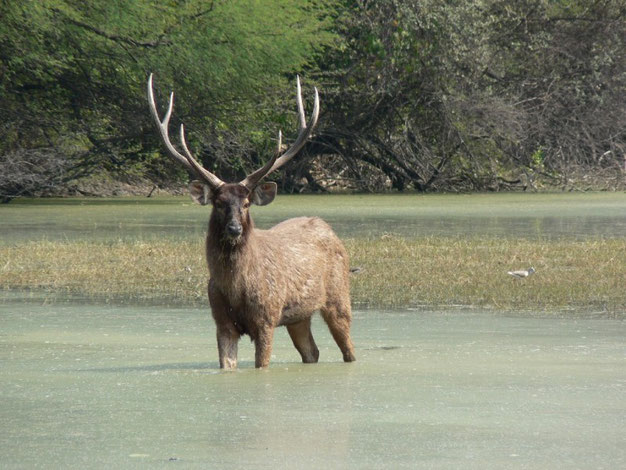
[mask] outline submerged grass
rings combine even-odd
[[[349,239],[345,241],[353,266],[361,267],[360,272],[352,277],[352,300],[355,305],[374,307],[434,306],[439,307],[463,305],[489,307],[505,310],[590,310],[622,315],[626,312],[626,239],[576,241],[566,240],[526,240],[438,237],[407,238],[385,235],[376,239]],[[168,302],[198,305],[206,303],[206,284],[208,275],[203,256],[203,241],[122,241],[108,242],[86,241],[34,241],[0,247],[0,289],[42,289],[67,292],[103,299],[160,299]],[[538,272],[528,279],[516,280],[507,275],[507,270],[525,268],[533,265]]]

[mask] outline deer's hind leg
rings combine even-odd
[[[269,367],[272,349],[274,330],[273,326],[265,325],[250,333],[255,345],[255,368],[265,368]]]
[[[320,309],[321,314],[327,324],[334,339],[342,352],[343,356],[344,362],[352,362],[356,360],[354,353],[354,347],[350,336],[351,314],[351,308],[349,302],[331,301]]]
[[[319,358],[319,351],[315,343],[311,330],[311,317],[293,324],[287,325],[287,329],[294,345],[300,354],[302,358],[303,363],[317,363]]]

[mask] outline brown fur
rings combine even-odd
[[[320,311],[341,351],[345,362],[355,361],[354,351],[350,336],[351,311],[349,293],[349,261],[345,248],[328,224],[319,218],[305,217],[289,219],[268,230],[255,229],[247,207],[253,200],[253,194],[240,185],[226,184],[211,194],[212,210],[206,242],[206,255],[211,277],[209,284],[209,298],[216,325],[220,368],[235,368],[237,364],[237,343],[242,334],[248,334],[255,343],[255,367],[268,367],[270,360],[274,328],[285,325],[293,342],[305,363],[318,362],[319,352],[310,330],[312,313]],[[242,234],[234,238],[227,233],[226,227],[228,223],[241,224]]]
[[[248,211],[250,204],[265,205],[271,203],[276,194],[276,183],[258,183],[266,176],[282,166],[295,156],[312,134],[319,117],[319,95],[316,88],[311,121],[306,122],[299,78],[297,82],[297,97],[300,131],[292,146],[283,152],[281,136],[279,131],[277,151],[265,165],[248,175],[239,184],[227,184],[197,162],[187,147],[182,123],[180,129],[182,155],[172,144],[169,137],[169,123],[173,108],[173,92],[164,119],[159,118],[150,74],[147,88],[150,111],[170,157],[201,178],[190,184],[191,197],[196,203],[213,205],[206,244],[207,259],[211,277],[209,284],[209,299],[216,324],[220,366],[233,369],[237,364],[237,344],[241,335],[249,334],[256,346],[255,367],[268,367],[275,327],[285,325],[304,362],[317,362],[319,354],[310,330],[311,314],[319,309],[342,353],[345,361],[354,361],[354,354],[349,332],[351,321],[348,258],[344,247],[328,225],[318,218],[290,219],[266,231],[255,229]]]

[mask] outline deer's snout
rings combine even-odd
[[[226,232],[229,237],[234,238],[238,237],[242,234],[243,228],[241,224],[237,221],[232,220],[234,221],[232,221],[226,225]]]

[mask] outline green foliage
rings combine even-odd
[[[314,83],[321,89],[322,117],[315,141],[306,147],[311,158],[291,162],[280,175],[283,189],[321,188],[335,183],[342,189],[379,190],[383,188],[430,190],[498,189],[524,186],[527,174],[538,171],[567,183],[572,172],[602,169],[619,174],[626,145],[626,72],[623,2],[572,0],[482,0],[471,2],[427,0],[342,1],[338,0],[167,0],[83,1],[73,0],[0,0],[0,108],[3,114],[0,142],[0,197],[42,193],[36,189],[70,184],[73,179],[102,170],[120,175],[143,172],[156,181],[184,177],[184,170],[156,156],[161,146],[148,114],[145,96],[146,76],[154,71],[157,100],[164,108],[170,90],[177,91],[172,130],[185,121],[190,147],[204,164],[225,179],[236,179],[263,163],[274,149],[279,127],[289,139],[295,131],[294,75],[304,75],[304,93],[307,98]],[[46,178],[52,167],[62,168],[63,178]],[[14,162],[13,171],[6,171],[7,162]]]
[[[543,148],[539,147],[531,156],[531,163],[532,167],[536,168],[540,168],[543,167],[544,160],[545,158],[545,154]]]
[[[290,108],[279,106],[281,120],[293,114],[293,75],[311,66],[317,54],[335,38],[328,28],[334,4],[328,0],[218,1],[191,0],[179,1],[132,0],[111,2],[62,0],[2,1],[0,19],[0,92],[5,124],[0,132],[0,153],[11,153],[23,147],[59,147],[62,141],[71,140],[75,146],[72,167],[123,169],[129,160],[150,163],[150,157],[159,146],[147,109],[145,87],[148,73],[154,72],[162,106],[170,89],[176,89],[176,119],[184,119],[189,129],[203,133],[204,140],[236,140],[246,142],[248,134],[262,126],[273,127],[266,120],[276,117],[276,104],[282,105],[280,97],[288,93]],[[192,145],[202,140],[192,131]]]

